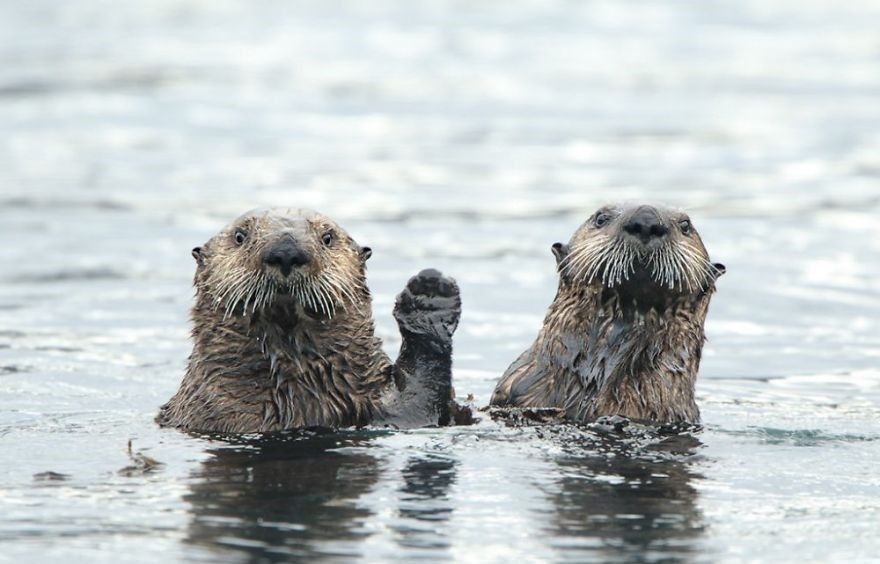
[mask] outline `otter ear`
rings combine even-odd
[[[556,259],[557,265],[561,263],[565,259],[569,253],[569,246],[560,242],[557,242],[552,245],[551,249]]]
[[[724,264],[720,263],[714,263],[713,266],[715,268],[716,272],[715,279],[719,278],[726,273],[726,267]]]
[[[361,258],[362,261],[365,262],[372,256],[372,249],[369,247],[361,247],[359,254]]]

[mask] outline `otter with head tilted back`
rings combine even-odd
[[[365,263],[372,251],[357,244],[336,222],[316,212],[293,209],[269,209],[247,212],[227,226],[204,245],[194,249],[196,301],[192,311],[194,348],[178,392],[159,410],[158,423],[196,432],[253,433],[312,427],[337,428],[372,424],[405,427],[449,424],[453,418],[465,416],[452,399],[451,376],[452,337],[460,316],[460,296],[455,281],[429,269],[412,278],[397,299],[394,314],[402,334],[402,348],[395,364],[389,360],[374,333],[370,294],[365,281]]]
[[[546,407],[562,409],[567,420],[587,423],[603,416],[619,416],[650,423],[698,423],[700,418],[694,390],[704,339],[704,323],[717,278],[725,271],[723,265],[711,263],[703,243],[687,215],[670,209],[643,205],[637,206],[606,206],[597,212],[576,231],[569,244],[553,245],[560,280],[557,293],[535,342],[510,366],[497,385],[491,400],[492,405],[514,407]]]

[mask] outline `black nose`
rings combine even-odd
[[[310,261],[310,256],[292,241],[287,241],[274,245],[265,256],[264,261],[267,265],[278,267],[284,276],[288,276],[291,272],[293,268],[305,265]]]
[[[662,222],[656,211],[652,208],[645,207],[639,210],[629,219],[623,227],[624,231],[640,239],[644,243],[648,243],[651,239],[664,237],[668,232],[668,229]]]

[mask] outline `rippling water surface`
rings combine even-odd
[[[573,561],[868,560],[880,553],[880,167],[880,6],[867,0],[684,1],[326,1],[322,2],[158,0],[136,2],[9,0],[0,5],[0,265],[0,561],[283,560],[293,556],[387,560]],[[497,377],[535,335],[556,287],[550,244],[567,238],[599,203],[624,199],[662,201],[689,209],[714,259],[729,266],[709,313],[707,349],[698,389],[706,430],[666,438],[639,429],[618,437],[587,429],[506,429],[487,421],[470,428],[304,435],[230,443],[156,428],[152,416],[177,387],[189,349],[187,311],[192,297],[190,249],[247,208],[268,204],[317,207],[375,250],[369,273],[379,332],[393,356],[400,341],[389,312],[394,295],[417,269],[434,265],[458,278],[466,310],[456,338],[456,390],[485,405]],[[144,455],[163,463],[144,470]]]

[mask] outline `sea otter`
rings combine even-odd
[[[157,423],[190,431],[233,433],[254,433],[314,427],[337,428],[374,424],[407,427],[448,424],[463,413],[452,400],[451,373],[452,337],[460,317],[460,294],[455,280],[428,269],[412,278],[397,299],[394,312],[402,337],[402,346],[396,362],[392,364],[374,333],[370,293],[366,285],[365,264],[372,251],[357,244],[348,233],[327,216],[308,210],[277,208],[248,211],[192,252],[197,264],[194,282],[196,297],[191,313],[193,346],[184,378],[176,394],[160,410]]]
[[[535,342],[509,367],[497,385],[490,402],[493,406],[559,408],[567,420],[585,424],[603,416],[619,416],[650,423],[699,423],[700,415],[694,392],[704,339],[704,322],[717,278],[726,271],[723,265],[710,262],[704,246],[688,215],[679,211],[647,205],[611,205],[600,209],[576,231],[569,244],[556,243],[552,247],[559,275],[558,290]]]

